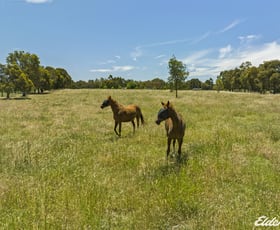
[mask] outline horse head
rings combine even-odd
[[[104,108],[110,105],[110,102],[111,96],[109,96],[108,99],[104,100],[100,107],[103,109]]]
[[[155,121],[158,126],[162,121],[163,121],[170,117],[169,113],[169,109],[170,103],[169,100],[166,104],[162,102],[161,103],[163,106],[163,108],[159,110],[157,118],[157,120]]]

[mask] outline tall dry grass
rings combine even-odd
[[[0,229],[7,229],[210,229],[252,229],[257,218],[263,215],[280,218],[280,181],[279,177],[280,151],[280,95],[272,95],[181,91],[177,100],[169,91],[135,90],[63,90],[44,95],[30,95],[28,100],[0,100]],[[163,125],[159,127],[154,123],[161,101],[171,101],[187,121],[187,129],[182,150],[184,155],[179,162],[174,157],[165,162],[166,138]],[[131,123],[123,124],[122,131],[122,138],[118,138],[113,131],[114,122],[110,108],[100,110],[100,104],[109,95],[124,104],[137,103],[142,109],[146,123],[133,136]]]

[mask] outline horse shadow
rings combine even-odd
[[[29,97],[25,97],[24,96],[20,97],[12,98],[8,98],[4,97],[6,98],[2,98],[0,99],[6,101],[7,100],[8,101],[13,100],[17,101],[24,100],[31,100],[31,98]]]
[[[170,154],[169,158],[167,159],[165,164],[161,164],[156,168],[154,170],[154,175],[158,177],[164,177],[173,174],[179,174],[181,171],[183,167],[187,166],[189,158],[189,157],[187,153],[183,154],[182,152],[181,157],[180,157],[177,155]]]
[[[113,143],[117,142],[122,139],[130,139],[134,138],[136,134],[132,132],[133,133],[127,133],[121,136],[121,137],[116,135],[112,135],[111,131],[110,134],[109,132],[106,138],[104,138],[104,139],[110,142],[114,142]]]

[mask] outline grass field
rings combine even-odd
[[[255,221],[261,216],[280,218],[280,95],[267,95],[218,92],[190,91],[180,91],[178,100],[168,91],[130,90],[62,90],[43,95],[30,95],[28,100],[0,100],[0,229],[253,229]],[[182,149],[182,158],[179,162],[175,157],[166,162],[166,137],[163,123],[159,127],[154,122],[161,106],[160,101],[171,101],[187,122],[187,130]],[[118,139],[113,130],[114,124],[111,108],[100,109],[101,102],[109,95],[124,104],[135,103],[141,107],[146,123],[133,136],[131,123],[125,123],[122,127],[122,137]]]

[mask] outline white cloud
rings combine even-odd
[[[136,67],[132,66],[114,66],[113,69],[113,71],[119,71],[124,72],[132,70]]]
[[[250,49],[250,50],[242,52],[241,58],[242,57],[243,57],[242,61],[248,61],[252,62],[253,65],[258,65],[262,63],[265,61],[277,59],[280,59],[280,44],[278,44],[275,40],[274,42],[268,43],[265,44],[260,47],[255,47]]]
[[[190,39],[180,39],[176,40],[172,40],[160,42],[154,43],[146,44],[139,46],[138,47],[138,48],[153,47],[162,46],[176,44],[181,43],[190,42]]]
[[[100,62],[99,65],[102,65],[113,64],[117,62],[114,60],[106,60],[108,61]]]
[[[207,55],[207,51],[200,51],[191,55],[190,57],[185,58],[184,62],[189,66],[190,77],[211,77],[215,78],[222,71],[232,69],[240,66],[243,62],[250,61],[252,65],[257,66],[261,64],[265,61],[280,59],[280,44],[275,41],[268,43],[260,45],[262,46],[247,47],[243,48],[233,49],[230,45],[219,50],[219,55],[213,56]],[[230,53],[230,55],[226,54]]]
[[[166,57],[166,55],[159,55],[155,57],[153,58],[155,59],[160,59]]]
[[[223,33],[228,31],[232,29],[241,23],[241,20],[238,19],[234,21],[221,30],[220,33]]]
[[[130,55],[134,61],[137,61],[138,58],[144,55],[144,53],[143,49],[148,48],[158,47],[161,46],[174,45],[180,43],[190,42],[192,40],[188,39],[179,39],[177,40],[172,40],[160,42],[153,43],[141,45],[134,48]]]
[[[260,35],[256,35],[250,34],[252,35],[240,36],[237,38],[239,39],[241,44],[245,44],[246,45],[254,41],[255,40],[259,39],[260,37]]]
[[[190,65],[192,65],[194,63],[201,62],[199,61],[204,59],[203,58],[210,54],[212,50],[208,49],[204,50],[201,50],[194,53],[190,55],[184,59],[182,60],[185,64]]]
[[[101,73],[111,72],[113,70],[109,69],[91,69],[90,72],[94,72]]]
[[[227,56],[227,55],[231,53],[232,49],[231,45],[227,45],[226,47],[220,48],[219,53],[219,58],[223,58]]]
[[[135,69],[135,67],[134,66],[130,66],[126,65],[128,66],[114,66],[111,68],[109,68],[105,69],[107,68],[95,69],[91,69],[90,72],[106,73],[111,72],[125,72]]]
[[[195,39],[194,40],[192,43],[192,44],[196,44],[204,40],[210,36],[211,34],[211,32],[206,32],[206,33]]]
[[[25,0],[27,3],[38,4],[46,3],[51,2],[53,1],[51,0]]]
[[[100,65],[114,64],[118,62],[117,61],[121,59],[121,57],[117,55],[113,57],[116,59],[112,60],[114,59],[110,59],[102,62],[97,63]]]

